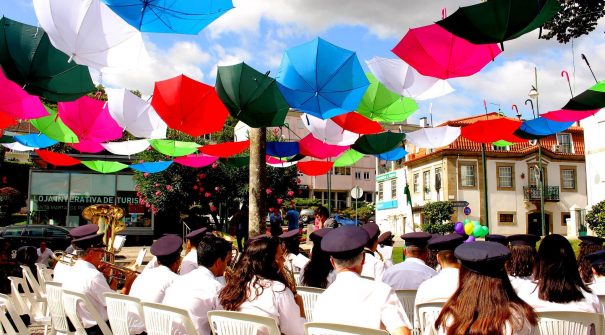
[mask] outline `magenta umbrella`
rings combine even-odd
[[[0,112],[1,112],[15,119],[33,119],[46,116],[49,114],[48,113],[37,96],[31,95],[24,90],[17,84],[6,78],[1,68],[0,70]]]
[[[561,110],[551,111],[540,115],[543,117],[554,121],[565,122],[576,122],[591,116],[595,114],[600,111],[600,109],[586,110],[578,111],[577,110],[559,109]]]
[[[502,52],[496,44],[475,45],[462,38],[456,36],[436,24],[416,28],[411,28],[392,51],[403,60],[423,75],[443,79],[469,76],[478,72]]]
[[[351,146],[343,146],[327,144],[317,139],[310,134],[309,134],[299,142],[300,152],[301,155],[322,159],[339,156],[343,152]]]
[[[203,154],[193,154],[185,156],[179,157],[174,158],[174,162],[182,165],[195,168],[199,168],[204,167],[210,165],[216,161],[217,161],[219,157],[211,156]]]

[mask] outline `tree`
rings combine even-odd
[[[548,31],[541,38],[548,39],[556,37],[560,43],[566,43],[573,39],[590,33],[596,28],[599,19],[605,15],[605,1],[601,0],[576,0],[572,1],[566,0],[559,0],[561,9],[551,21],[545,23],[543,28]]]
[[[0,189],[0,219],[5,225],[10,222],[10,218],[12,214],[18,212],[25,204],[25,200],[21,192],[11,187],[4,187]]]
[[[451,222],[451,217],[454,212],[454,209],[452,203],[445,201],[438,201],[425,204],[423,210],[425,222],[421,224],[421,229],[426,232],[443,234],[451,232],[454,230],[454,223]]]
[[[605,236],[605,200],[594,205],[587,213],[585,217],[585,220],[588,226],[599,236]]]
[[[368,221],[371,217],[375,215],[375,207],[373,203],[363,202],[359,202],[357,209],[357,220],[364,222]],[[353,219],[355,218],[356,214],[355,206],[353,203],[352,206],[343,210],[342,214]]]

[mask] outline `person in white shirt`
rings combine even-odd
[[[507,237],[507,240],[510,244],[511,257],[507,261],[505,266],[511,282],[515,291],[519,291],[520,287],[527,285],[532,282],[532,275],[536,254],[536,243],[540,240],[540,236],[529,234],[515,234]]]
[[[181,263],[179,274],[182,275],[186,274],[198,268],[197,253],[196,249],[198,245],[201,240],[206,234],[208,230],[207,228],[201,228],[193,231],[186,235],[187,241],[186,250],[186,254]]]
[[[72,239],[72,243],[70,246],[71,251],[66,250],[64,255],[55,265],[53,272],[53,281],[55,282],[62,283],[65,277],[69,276],[74,262],[71,261],[71,257],[75,255],[75,251],[73,247],[73,241],[87,236],[91,236],[96,235],[98,230],[98,226],[94,224],[87,224],[71,229],[69,232],[69,234]]]
[[[197,247],[199,267],[188,274],[178,277],[167,290],[162,303],[166,305],[182,308],[188,311],[198,334],[205,335],[212,335],[208,321],[207,313],[213,310],[222,309],[219,302],[218,295],[220,291],[224,286],[218,279],[223,276],[227,267],[231,260],[232,253],[231,252],[232,245],[228,242],[221,238],[213,236],[204,237]]]
[[[256,238],[252,238],[248,241],[248,245],[233,271],[227,278],[226,286],[221,290],[219,297],[221,306],[226,310],[236,311],[270,317],[275,319],[283,335],[300,335],[304,334],[305,317],[302,297],[296,293],[296,285],[284,274],[284,260],[282,248],[278,238],[264,236]]]
[[[313,321],[344,324],[362,327],[387,330],[392,335],[410,334],[411,325],[400,301],[392,288],[381,282],[364,279],[360,277],[365,255],[368,255],[362,251],[369,241],[368,233],[362,227],[347,226],[334,229],[322,239],[321,248],[330,255],[331,262],[336,270],[337,274],[336,279],[317,299],[313,312]]]
[[[581,242],[579,245],[579,252],[577,258],[577,262],[579,267],[580,275],[583,281],[587,284],[592,283],[594,279],[591,267],[592,267],[590,262],[587,258],[587,255],[600,250],[603,250],[603,245],[605,242],[605,238],[600,237],[596,236],[587,235],[585,236],[580,236],[579,238]]]
[[[589,286],[595,295],[596,294],[598,296],[605,295],[605,250],[601,250],[596,252],[592,253],[587,256],[592,265],[592,270],[594,277],[594,282]]]
[[[379,235],[378,239],[378,243],[377,252],[382,258],[386,268],[393,266],[392,255],[393,247],[394,243],[393,239],[394,235],[393,235],[390,230]]]
[[[300,273],[301,269],[293,264],[294,260],[299,253],[299,249],[300,239],[299,229],[295,229],[288,231],[281,234],[278,237],[282,243],[285,253],[285,268],[293,273]]]
[[[47,245],[45,241],[40,241],[40,246],[37,250],[37,254],[38,258],[37,257],[36,263],[40,263],[48,266],[49,265],[49,261],[50,259],[57,260],[57,257],[56,257],[51,249],[47,248]]]
[[[382,277],[386,268],[385,263],[378,256],[376,252],[378,245],[378,238],[380,233],[380,229],[376,223],[370,222],[361,226],[367,232],[370,237],[368,244],[364,247],[365,258],[361,272],[361,276],[373,278],[378,281],[382,281]]]
[[[405,260],[401,263],[395,265],[386,270],[383,276],[383,282],[389,285],[396,290],[417,290],[421,283],[430,278],[436,275],[436,271],[425,264],[425,261],[428,255],[427,243],[431,239],[432,235],[424,232],[414,232],[400,236],[405,242]]]

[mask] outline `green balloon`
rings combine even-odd
[[[477,237],[481,237],[480,235],[482,230],[482,226],[479,224],[474,224],[473,229],[473,236]]]
[[[480,238],[481,237],[485,237],[488,233],[489,235],[489,228],[486,226],[481,226]]]
[[[472,222],[470,219],[467,218],[463,221],[465,225]]]

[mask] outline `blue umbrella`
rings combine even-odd
[[[170,33],[187,34],[197,34],[204,28],[229,10],[233,8],[232,0],[226,0],[198,1],[190,0],[102,0],[106,5],[129,24],[142,32]]]
[[[156,173],[161,172],[167,169],[173,162],[174,161],[160,161],[156,162],[147,162],[136,164],[130,165],[130,168],[140,172],[147,173]]]
[[[54,140],[43,134],[28,134],[26,135],[18,135],[14,136],[14,139],[21,144],[29,147],[40,148],[44,148],[49,147],[59,142]]]
[[[517,131],[515,131],[514,135],[526,139],[536,139],[544,137],[558,133],[565,130],[571,126],[574,122],[564,122],[554,121],[543,117],[539,117],[531,120],[524,121]]]
[[[267,155],[275,157],[288,157],[293,156],[299,153],[300,148],[298,142],[266,142],[266,151]]]
[[[394,161],[396,161],[402,159],[406,156],[408,152],[404,149],[401,146],[390,151],[381,154],[375,155],[379,160]]]
[[[325,119],[356,110],[369,84],[355,52],[338,47],[320,38],[317,38],[309,42],[289,49],[284,54],[276,80],[284,97],[291,107],[303,112]]]

